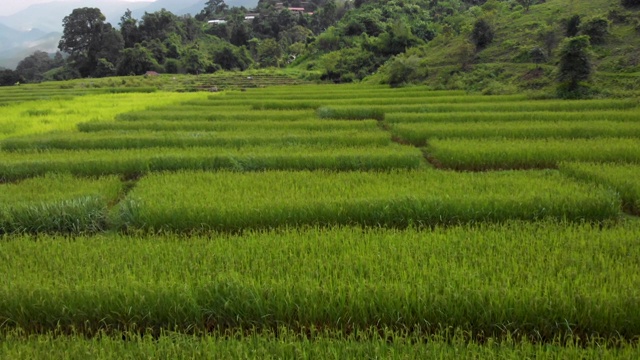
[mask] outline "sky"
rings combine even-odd
[[[78,2],[78,0],[0,0],[0,16],[11,15],[28,7],[35,4],[55,2],[72,1]],[[130,1],[128,2],[137,1],[144,1],[151,2],[156,0],[120,0],[123,1]]]

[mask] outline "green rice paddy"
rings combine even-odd
[[[299,85],[206,94],[162,92],[139,84],[130,88],[105,87],[85,92],[42,84],[41,91],[0,88],[0,274],[0,358],[281,358],[294,357],[351,358],[637,358],[640,329],[640,106],[638,99],[561,101],[530,99],[523,95],[484,96],[414,87]]]

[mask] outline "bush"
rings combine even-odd
[[[385,73],[383,81],[393,87],[397,87],[403,84],[421,82],[428,76],[426,61],[414,55],[406,57],[402,56],[395,57],[386,63],[384,70]]]
[[[589,80],[592,71],[592,67],[590,57],[590,42],[588,36],[583,35],[566,39],[563,44],[560,55],[559,70],[558,80],[561,82],[558,88],[558,96],[562,98],[576,98],[586,96],[588,91],[583,82]]]
[[[495,35],[494,31],[490,24],[484,19],[478,19],[474,25],[471,35],[471,40],[478,50],[482,49],[489,45],[493,40]]]
[[[626,7],[636,7],[640,6],[640,0],[621,0],[621,4]]]
[[[589,36],[591,44],[604,44],[606,41],[606,37],[609,33],[609,27],[610,25],[609,20],[603,17],[593,17],[588,20],[580,26],[581,34]]]
[[[566,30],[565,33],[567,37],[573,37],[578,35],[580,29],[581,17],[578,15],[573,15],[568,21],[566,26]]]

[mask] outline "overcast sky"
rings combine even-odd
[[[42,3],[56,2],[71,1],[79,2],[79,0],[0,0],[0,16],[4,16],[13,14],[30,6],[35,4]],[[156,1],[154,0],[120,0],[123,1]],[[108,1],[110,0],[103,0]],[[97,1],[103,1],[99,0]]]

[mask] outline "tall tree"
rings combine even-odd
[[[85,8],[74,9],[72,13],[64,18],[63,23],[63,35],[58,46],[60,50],[69,54],[72,65],[78,71],[81,76],[88,76],[93,74],[97,67],[99,58],[107,58],[115,61],[117,58],[122,47],[122,39],[118,32],[108,23],[105,23],[105,17],[98,8]]]
[[[133,18],[131,10],[127,9],[124,15],[121,17],[119,25],[120,25],[120,32],[123,38],[124,42],[124,47],[129,48],[134,47],[139,40],[139,33],[137,25],[137,19]]]

